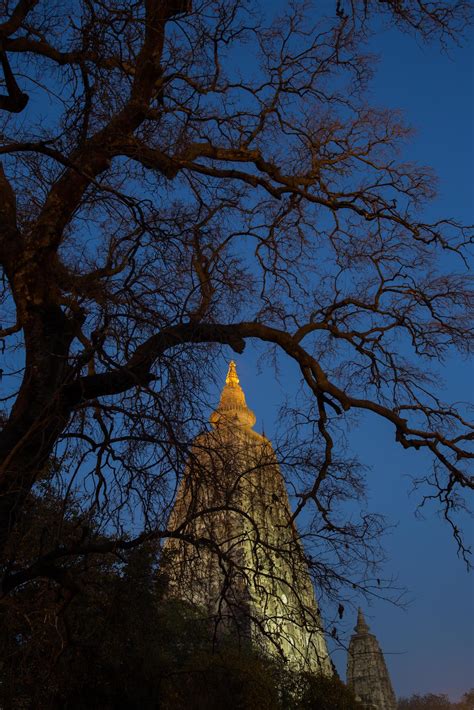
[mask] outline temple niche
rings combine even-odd
[[[352,636],[350,641],[347,660],[347,684],[354,692],[357,698],[361,700],[366,710],[396,710],[398,704],[393,690],[383,654],[375,636],[370,632],[361,609],[359,609],[357,623],[354,629],[356,633]]]
[[[252,429],[257,419],[248,407],[236,371],[235,363],[231,362],[218,407],[210,416],[212,429],[201,434],[194,440],[191,453],[169,522],[169,531],[179,531],[179,537],[169,537],[164,552],[171,596],[184,600],[204,613],[216,630],[216,636],[229,634],[243,643],[249,643],[266,654],[286,660],[291,668],[332,675],[332,671],[313,587],[297,531],[293,523],[286,487],[270,441]]]

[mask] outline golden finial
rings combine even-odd
[[[237,374],[235,361],[231,360],[229,366],[228,372],[226,378],[226,385],[234,386],[234,387],[239,385],[239,379]]]
[[[230,361],[224,387],[222,390],[219,404],[216,410],[211,414],[210,421],[215,426],[221,423],[231,426],[242,426],[252,428],[256,422],[256,418],[254,414],[248,407],[245,400],[245,396],[240,384],[236,369],[236,365],[234,361]]]

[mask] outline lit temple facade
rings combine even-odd
[[[248,407],[236,372],[235,363],[231,362],[218,407],[211,416],[212,429],[196,437],[169,522],[169,530],[179,530],[180,539],[170,537],[165,545],[170,595],[186,601],[204,612],[220,633],[230,633],[269,655],[285,659],[290,667],[329,674],[333,672],[326,646],[313,587],[299,538],[292,520],[286,487],[271,444],[267,438],[254,431],[255,415]]]

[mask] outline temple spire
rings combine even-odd
[[[235,361],[231,360],[229,364],[228,372],[226,378],[226,385],[233,386],[238,386],[240,382],[237,373]]]
[[[359,607],[355,633],[350,639],[347,662],[347,684],[362,703],[365,708],[373,708],[379,710],[397,710],[397,701],[391,683],[389,674],[382,651],[374,634],[369,632],[369,628],[365,620],[362,610]]]
[[[284,480],[270,441],[252,429],[256,417],[247,405],[234,362],[230,362],[218,405],[211,416],[213,430],[200,432],[192,447],[192,455],[185,469],[168,525],[169,530],[181,530],[182,536],[166,538],[164,567],[168,580],[168,597],[182,600],[204,619],[218,644],[229,638],[236,638],[245,654],[250,645],[260,655],[287,661],[288,669],[332,676],[333,672],[321,626],[318,607],[304,553],[295,525],[289,524],[292,514]],[[212,544],[199,545],[201,539]]]
[[[210,421],[215,426],[223,424],[247,427],[252,428],[256,421],[253,411],[248,408],[242,388],[237,373],[235,361],[230,361],[225,383],[221,395],[219,404],[215,411],[211,414]]]
[[[359,606],[356,626],[354,628],[355,632],[359,634],[365,634],[369,632],[369,627],[366,621],[361,608]]]

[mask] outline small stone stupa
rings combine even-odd
[[[252,429],[257,419],[248,407],[236,371],[235,363],[231,361],[218,407],[209,417],[213,428],[196,437],[176,498],[168,527],[178,535],[169,537],[164,549],[164,563],[169,581],[169,595],[186,601],[208,618],[216,630],[216,639],[221,634],[250,644],[268,655],[284,659],[291,667],[333,675],[313,588],[302,546],[293,522],[286,487],[270,440]]]
[[[367,710],[396,710],[397,706],[396,698],[393,690],[383,654],[375,636],[369,632],[369,627],[360,608],[354,633],[350,640],[347,663],[347,684],[354,692],[356,696],[364,705]]]

